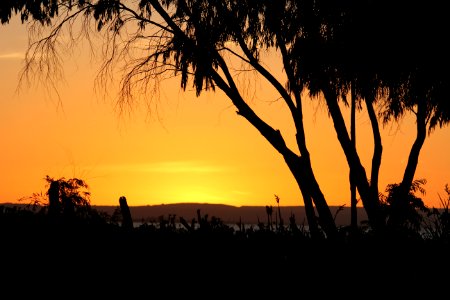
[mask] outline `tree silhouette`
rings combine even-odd
[[[62,215],[66,220],[74,217],[76,213],[84,208],[90,208],[90,192],[87,190],[88,186],[83,180],[76,178],[65,179],[64,177],[57,179],[55,179],[49,176],[45,176],[49,186],[47,193],[48,197],[48,214],[53,217]]]
[[[417,138],[411,150],[398,198],[403,201],[409,193],[426,131],[449,123],[449,103],[443,99],[449,83],[447,46],[440,41],[447,29],[443,6],[436,2],[415,4],[405,1],[333,1],[329,0],[271,1],[142,0],[138,2],[110,0],[85,1],[39,0],[41,1],[2,1],[0,11],[1,23],[7,23],[13,14],[19,14],[23,22],[30,20],[38,27],[48,26],[50,31],[41,36],[35,36],[29,47],[25,60],[25,73],[46,72],[49,76],[58,64],[58,43],[63,41],[76,42],[78,38],[89,38],[94,24],[96,30],[104,33],[105,59],[99,74],[100,78],[111,75],[114,65],[130,55],[121,84],[119,104],[124,105],[131,101],[137,88],[146,89],[167,76],[179,76],[182,90],[192,84],[197,94],[218,88],[226,94],[236,108],[238,114],[247,120],[282,156],[298,184],[302,195],[311,236],[320,237],[322,229],[330,239],[337,236],[337,228],[332,214],[313,171],[303,123],[302,95],[306,90],[314,97],[323,97],[350,168],[352,182],[356,187],[372,226],[376,228],[386,225],[379,194],[378,181],[382,150],[379,122],[380,118],[375,112],[376,105],[382,109],[385,122],[401,118],[409,110],[417,116]],[[281,132],[267,122],[252,109],[245,97],[237,75],[241,70],[252,70],[273,86],[290,112],[296,131],[296,150],[288,147]],[[340,100],[345,103],[350,89],[354,90],[355,105],[365,104],[372,126],[374,146],[370,177],[369,178],[357,152],[354,139],[350,137],[339,104]],[[279,78],[265,67],[262,53],[267,51],[279,54],[283,75]],[[141,47],[144,41],[146,45],[143,56],[135,57],[134,47]],[[76,21],[82,22],[80,35],[74,33]],[[68,37],[63,35],[63,28],[68,28]],[[235,67],[236,61],[241,65],[238,71]]]
[[[120,211],[121,211],[122,219],[122,227],[126,229],[127,230],[131,230],[133,227],[133,222],[130,210],[125,196],[121,196],[119,199]]]
[[[401,189],[401,184],[389,184],[386,189],[387,195],[384,200],[387,206],[386,208],[388,211],[387,215],[388,219],[387,224],[392,227],[391,234],[399,230],[405,231],[407,236],[420,234],[420,231],[422,226],[425,213],[430,212],[424,204],[422,199],[416,195],[417,192],[425,196],[425,190],[422,186],[426,183],[426,179],[420,179],[413,182],[408,194],[406,201],[401,202],[401,207],[398,202],[398,193],[403,191]],[[400,209],[400,212],[396,211]]]
[[[416,117],[417,137],[412,147],[396,201],[406,202],[411,187],[418,162],[419,154],[425,139],[427,128],[429,133],[437,126],[443,126],[449,122],[449,114],[448,101],[444,99],[445,87],[450,84],[447,72],[450,62],[446,54],[448,47],[441,38],[448,28],[442,6],[434,1],[425,7],[421,4],[404,1],[397,1],[393,3],[386,1],[317,1],[313,2],[304,1],[299,4],[307,15],[298,17],[295,21],[302,30],[291,31],[281,30],[292,44],[289,50],[292,55],[290,63],[294,70],[298,82],[308,89],[312,95],[323,96],[334,124],[339,141],[346,156],[354,182],[357,188],[372,225],[376,227],[384,226],[384,219],[379,200],[378,183],[378,175],[381,161],[382,147],[378,117],[375,113],[374,105],[378,104],[381,112],[381,121],[387,124],[391,119],[398,120],[408,112],[412,112]],[[338,102],[342,100],[347,104],[346,98],[350,89],[355,92],[350,95],[365,103],[372,127],[374,142],[374,148],[370,180],[367,175],[354,144],[348,133]],[[313,6],[309,10],[308,3]]]

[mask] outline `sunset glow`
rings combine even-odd
[[[0,202],[15,202],[36,192],[45,192],[45,176],[83,179],[90,186],[92,205],[118,205],[119,196],[126,196],[129,205],[145,205],[186,202],[216,203],[240,206],[247,205],[275,205],[275,195],[280,196],[280,205],[303,205],[300,190],[280,154],[244,119],[237,114],[231,103],[221,91],[206,92],[197,98],[194,91],[181,91],[178,77],[161,83],[160,89],[151,100],[136,103],[121,113],[115,105],[116,90],[106,94],[95,85],[95,79],[100,65],[99,60],[91,59],[87,45],[81,45],[73,54],[63,58],[65,67],[64,81],[58,82],[57,92],[39,84],[39,78],[33,78],[32,84],[18,86],[24,55],[27,48],[27,27],[14,18],[8,26],[0,26],[0,143],[1,149]],[[304,99],[304,118],[308,144],[317,178],[330,205],[350,205],[350,190],[348,184],[348,166],[324,104],[316,100]],[[421,152],[416,178],[427,178],[425,201],[430,206],[440,206],[439,194],[443,196],[445,184],[450,183],[450,129],[446,127],[434,131],[428,137]],[[387,184],[400,182],[415,134],[414,120],[410,115],[399,124],[390,123],[383,130],[383,155],[380,173],[380,191],[383,192]],[[243,78],[249,82],[247,94],[252,107],[285,136],[290,144],[294,144],[295,138],[288,113],[276,94],[257,79]],[[364,110],[357,114],[357,146],[366,169],[369,174],[373,146],[369,118]],[[344,112],[349,121],[350,113]]]

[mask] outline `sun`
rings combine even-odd
[[[196,185],[184,185],[177,188],[171,192],[167,193],[168,198],[175,203],[204,203],[217,204],[226,203],[226,197],[221,196],[221,191],[206,186]]]

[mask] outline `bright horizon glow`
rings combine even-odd
[[[193,91],[181,92],[178,78],[165,81],[148,112],[145,101],[138,104],[121,116],[115,108],[115,94],[106,95],[95,91],[94,80],[100,64],[89,59],[86,48],[81,45],[65,62],[65,81],[58,84],[59,101],[54,92],[36,84],[21,86],[17,93],[18,80],[27,44],[27,27],[14,18],[11,23],[0,27],[0,40],[9,42],[0,44],[0,89],[2,93],[0,103],[1,171],[0,176],[0,203],[17,201],[34,193],[46,192],[44,176],[84,179],[90,188],[92,205],[118,205],[119,196],[126,196],[129,206],[193,202],[198,203],[218,203],[238,206],[251,205],[276,205],[274,194],[280,196],[280,206],[304,205],[298,186],[280,154],[244,119],[237,115],[231,103],[221,91],[205,92],[197,99]],[[308,145],[317,179],[330,206],[350,205],[350,192],[348,184],[348,165],[322,101],[304,99],[304,119]],[[416,178],[427,178],[425,203],[430,206],[440,207],[439,195],[445,197],[444,187],[450,180],[450,128],[437,129],[427,138],[421,152]],[[407,117],[399,124],[392,123],[382,130],[383,144],[383,155],[380,173],[380,192],[384,192],[386,184],[400,182],[415,135],[413,118]],[[242,78],[250,83],[247,93],[251,106],[285,136],[289,145],[293,145],[295,140],[288,112],[277,97],[262,81]],[[366,171],[369,175],[373,144],[369,119],[363,110],[357,114],[357,146]],[[347,109],[343,116],[351,118]]]

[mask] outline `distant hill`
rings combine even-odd
[[[258,220],[263,222],[267,222],[266,206],[235,206],[220,204],[186,203],[179,203],[177,204],[169,204],[138,206],[129,206],[133,220],[137,222],[142,221],[158,221],[158,218],[162,216],[166,218],[170,215],[175,215],[177,219],[181,217],[189,221],[197,217],[197,210],[199,209],[202,216],[208,215],[209,218],[214,217],[220,218],[224,222],[228,224],[235,224],[240,222],[248,224],[257,224]],[[307,223],[306,220],[305,211],[303,206],[280,206],[281,216],[286,225],[289,221],[289,217],[293,214],[298,225]],[[338,226],[350,225],[350,208],[344,207],[336,214],[339,209],[337,206],[330,207],[333,215],[336,215],[336,221]],[[114,210],[117,206],[93,206],[98,210],[112,214]],[[363,208],[358,208],[358,221],[367,220],[367,216]],[[275,214],[278,213],[277,207],[273,206],[273,221],[275,221]]]
[[[226,224],[236,224],[240,222],[247,224],[256,224],[260,221],[266,223],[267,221],[266,206],[235,206],[220,204],[188,203],[179,203],[177,204],[145,205],[146,206],[130,206],[130,210],[132,217],[135,222],[139,222],[143,221],[150,222],[157,222],[160,217],[167,219],[170,215],[175,215],[177,221],[181,216],[189,222],[193,219],[197,217],[197,211],[199,208],[201,216],[208,215],[208,218],[214,217],[219,218]],[[285,224],[289,224],[289,217],[294,214],[297,225],[307,224],[304,207],[302,206],[280,206],[281,216]],[[350,207],[345,207],[341,208],[336,206],[330,206],[332,214],[336,216],[336,222],[338,226],[350,225]],[[102,206],[92,205],[96,210],[104,212],[111,215],[118,206]],[[358,208],[358,222],[367,220],[366,211],[362,208]],[[27,204],[21,204],[3,203],[4,206],[24,206]],[[278,214],[277,206],[273,206],[273,220],[275,223],[275,214]]]

